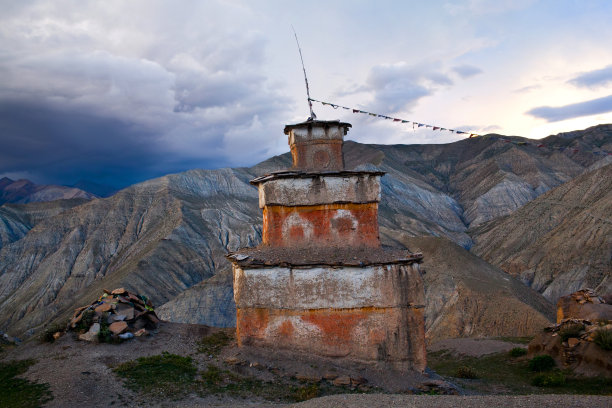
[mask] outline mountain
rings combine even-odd
[[[53,217],[61,213],[66,210],[88,202],[90,200],[83,198],[76,198],[74,199],[66,199],[35,203],[25,204],[5,204],[0,207],[0,249],[5,246],[22,238],[38,223],[45,219]]]
[[[0,205],[7,203],[25,203],[50,201],[62,199],[73,199],[78,198],[91,199],[96,197],[92,194],[77,188],[55,185],[38,185],[26,179],[22,179],[15,181],[5,177],[0,180]]]
[[[555,303],[559,297],[586,287],[595,289],[600,294],[612,294],[612,163],[584,174],[542,195],[508,216],[478,226],[471,232],[476,244],[472,249],[474,253],[520,279],[527,285],[542,293],[546,298]]]
[[[108,197],[116,193],[118,189],[114,187],[102,184],[87,180],[81,180],[69,187],[77,188],[90,193],[94,194],[98,197]]]
[[[518,336],[533,335],[554,320],[554,306],[537,292],[523,285],[520,281],[509,276],[499,268],[493,266],[461,247],[445,238],[433,237],[405,237],[401,240],[412,250],[421,251],[425,255],[423,263],[426,305],[425,312],[427,341],[431,342],[447,338],[466,337]]]
[[[247,183],[252,176],[244,170],[222,169],[211,171],[196,170],[152,180],[129,187],[108,198],[96,199],[40,221],[21,239],[4,246],[0,251],[0,325],[15,334],[30,334],[54,316],[67,316],[75,305],[86,304],[97,298],[104,288],[125,287],[132,291],[149,295],[156,306],[165,303],[186,289],[212,276],[227,265],[224,255],[229,250],[254,244],[260,240],[261,215],[257,203],[257,191]]]
[[[188,171],[151,180],[126,188],[108,198],[97,199],[32,220],[0,248],[0,329],[15,335],[33,334],[51,319],[65,319],[74,307],[88,303],[106,288],[122,287],[150,296],[163,317],[179,319],[189,318],[208,325],[230,325],[232,301],[228,262],[223,258],[227,251],[258,244],[261,238],[262,217],[256,189],[247,182],[258,175],[290,166],[290,155],[286,154],[274,157],[251,168]],[[494,135],[442,145],[367,145],[350,142],[345,143],[345,160],[348,168],[375,166],[389,173],[382,178],[382,199],[379,216],[382,242],[402,245],[406,236],[432,235],[446,237],[467,249],[473,244],[467,228],[508,213],[531,198],[576,176],[607,159],[593,152],[611,148],[612,126],[605,125],[568,137],[553,137],[547,147],[539,148],[522,138],[508,138],[509,143]],[[11,215],[11,227],[16,231],[15,216]],[[0,212],[0,219],[9,220],[5,212]]]

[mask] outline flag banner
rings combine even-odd
[[[395,122],[400,122],[403,124],[412,124],[413,129],[422,127],[429,128],[433,130],[447,131],[453,133],[464,135],[469,135],[468,140],[477,137],[482,137],[482,135],[475,133],[440,127],[399,118],[396,118],[385,115],[373,113],[357,109],[309,98],[308,102],[316,102],[320,103],[324,106],[330,106],[335,109],[340,107],[353,113],[357,113],[366,114],[370,116],[381,118]],[[548,146],[545,144],[539,142],[535,143],[526,141],[521,141],[511,140],[495,136],[487,136],[487,138],[491,138],[506,143],[511,143],[518,146],[533,146],[539,148],[548,148],[557,150],[561,152],[568,151],[574,153],[582,152],[597,155],[612,155],[612,152],[608,152],[604,150],[597,151],[583,150],[576,148],[561,146]]]

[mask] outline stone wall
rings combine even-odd
[[[424,370],[426,365],[424,334],[424,293],[418,264],[401,264],[338,268],[322,266],[309,268],[278,267],[249,269],[234,265],[234,293],[237,309],[237,336],[239,344],[275,348],[289,348],[326,356],[350,358],[361,361],[375,361],[388,363],[398,369]]]

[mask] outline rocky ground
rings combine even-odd
[[[49,384],[54,399],[45,405],[50,407],[81,406],[97,407],[118,406],[196,406],[331,407],[407,407],[439,407],[452,406],[475,407],[503,406],[522,407],[534,406],[543,407],[563,406],[608,407],[612,401],[612,397],[582,396],[486,396],[466,395],[465,391],[443,381],[434,373],[406,375],[359,364],[340,365],[335,361],[322,358],[316,359],[278,351],[272,353],[250,348],[239,348],[232,342],[218,352],[201,349],[201,338],[223,331],[199,325],[162,323],[156,333],[117,344],[93,343],[78,340],[70,332],[53,343],[41,343],[35,340],[0,352],[0,362],[35,358],[36,362],[23,376],[32,381]],[[206,395],[193,393],[173,398],[163,398],[131,391],[112,370],[121,363],[144,356],[160,355],[162,351],[192,357],[201,373],[212,364],[254,381],[278,383],[286,387],[317,383],[331,395],[291,405],[288,400],[268,401],[255,393],[251,395]],[[458,339],[444,341],[431,347],[432,351],[443,349],[470,355],[481,355],[507,350],[517,345],[497,340]],[[461,395],[409,395],[418,392],[436,394],[448,392]]]

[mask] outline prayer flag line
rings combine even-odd
[[[358,113],[387,120],[404,124],[411,123],[413,127],[421,127],[430,128],[433,130],[447,131],[458,134],[469,135],[468,138],[481,137],[483,136],[476,133],[461,131],[453,129],[440,127],[418,122],[374,113],[358,109],[309,98],[310,101],[319,103],[325,106],[330,106],[335,109],[341,108],[345,110],[352,111],[352,113]],[[612,155],[612,153],[604,150],[585,150],[574,147],[560,146],[548,146],[540,142],[533,142],[522,140],[518,141],[509,139],[502,137],[486,136],[496,138],[500,141],[507,143],[511,143],[519,146],[530,145],[540,148],[549,148],[563,151],[568,150],[573,152],[577,152],[581,151],[598,155]]]

